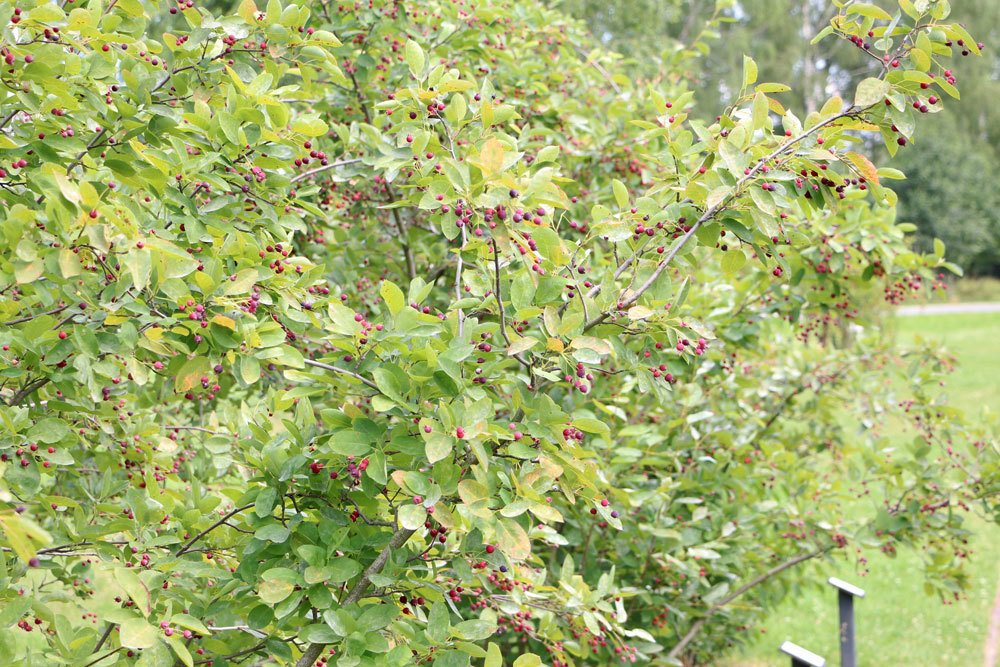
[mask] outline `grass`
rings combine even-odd
[[[944,292],[936,292],[927,301],[936,303],[943,302],[959,303],[978,302],[1000,302],[1000,279],[989,277],[965,277],[948,281],[948,289]]]
[[[838,664],[836,593],[824,583],[826,576],[835,576],[862,586],[868,595],[856,605],[860,667],[891,665],[962,667],[983,664],[983,647],[996,588],[1000,582],[1000,527],[977,518],[973,523],[976,535],[971,544],[975,555],[970,566],[971,585],[966,598],[947,606],[924,593],[922,566],[917,554],[901,550],[896,559],[877,554],[870,555],[869,576],[860,578],[850,562],[832,562],[814,587],[794,592],[770,616],[749,645],[737,655],[719,661],[718,667],[765,667],[789,665],[789,658],[778,653],[777,648],[787,638],[825,657],[829,666]],[[994,344],[1000,331],[1000,313],[958,315],[920,315],[899,319],[899,339],[904,343],[919,337],[938,339],[958,358],[959,365],[948,386],[950,401],[974,413],[981,407],[1000,412],[1000,395],[996,391],[996,381],[1000,374],[1000,357]]]

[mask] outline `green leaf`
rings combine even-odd
[[[872,78],[867,78],[860,82],[856,90],[854,105],[861,108],[865,108],[883,101],[888,94],[890,87],[888,83],[882,79]]]
[[[155,645],[159,636],[158,628],[141,618],[133,618],[122,622],[119,628],[119,639],[122,645],[130,648],[139,649],[146,649]]]
[[[612,182],[614,196],[619,208],[624,209],[629,205],[629,197],[627,188],[619,179],[613,179]]]
[[[114,570],[114,577],[117,582],[125,591],[135,604],[135,608],[140,611],[143,615],[148,617],[152,610],[151,595],[147,586],[140,578],[134,570],[129,568],[119,567]]]
[[[758,68],[756,62],[748,56],[744,55],[743,58],[743,86],[748,87],[756,82],[758,74]]]
[[[454,446],[454,439],[441,433],[436,432],[426,435],[425,442],[425,454],[429,462],[432,463],[445,459],[452,453]]]
[[[263,518],[271,515],[277,500],[277,490],[273,487],[265,487],[258,495],[255,501],[254,513],[259,517]]]
[[[724,253],[722,261],[722,269],[725,274],[734,274],[742,268],[746,263],[746,256],[742,250],[735,248]]]
[[[302,641],[310,643],[330,644],[339,640],[341,636],[326,624],[311,624],[302,629],[299,635]]]
[[[610,430],[607,424],[599,420],[590,418],[574,418],[572,424],[578,429],[587,433],[597,434],[606,437],[610,436]]]
[[[945,253],[945,245],[943,241],[939,238],[935,238],[933,242],[933,253],[935,257],[940,258],[944,257]]]
[[[334,453],[346,456],[361,456],[371,451],[372,447],[371,436],[351,429],[337,432],[328,441],[331,451]]]
[[[361,565],[356,561],[348,557],[339,557],[332,560],[328,566],[330,570],[329,574],[327,578],[334,583],[342,583],[349,580],[361,572]]]
[[[39,421],[29,430],[27,435],[31,439],[40,441],[49,444],[58,442],[69,434],[69,427],[63,420],[55,418],[46,418]]]
[[[198,619],[188,614],[181,613],[175,614],[170,618],[170,623],[193,631],[204,636],[212,634],[205,625]]]
[[[411,530],[415,530],[422,528],[427,516],[426,510],[423,505],[415,504],[406,504],[399,508],[398,517],[401,525],[405,528]]]
[[[460,622],[453,627],[453,633],[462,638],[469,641],[481,641],[491,636],[496,632],[497,626],[496,622],[491,621],[484,619],[473,619]]]
[[[291,128],[293,131],[304,135],[308,137],[317,137],[326,134],[328,130],[327,124],[316,114],[303,114],[292,120]]]
[[[361,632],[370,632],[384,628],[399,616],[400,610],[394,603],[388,602],[387,603],[368,606],[357,620],[358,627]]]
[[[282,543],[286,541],[290,535],[289,529],[282,525],[276,523],[263,526],[255,531],[254,537],[261,540],[276,543]]]
[[[858,14],[863,16],[880,20],[891,21],[893,17],[882,9],[871,3],[854,3],[849,5],[846,11],[847,15],[854,14]]]
[[[266,603],[272,605],[276,604],[287,598],[293,591],[295,586],[292,583],[278,580],[262,581],[258,588],[258,594],[261,600]]]
[[[404,58],[409,68],[412,75],[418,79],[422,78],[422,74],[425,66],[425,57],[423,49],[415,39],[409,39],[406,43],[404,50]]]
[[[497,644],[490,642],[487,649],[487,655],[483,667],[503,667],[503,659],[502,654]]]
[[[447,606],[444,602],[437,602],[432,605],[429,613],[425,632],[430,640],[435,643],[439,643],[444,642],[448,635],[450,624],[449,612]]]
[[[394,317],[405,308],[405,297],[401,289],[393,282],[387,280],[382,282],[380,289],[380,295],[391,313]]]

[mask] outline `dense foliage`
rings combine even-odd
[[[506,2],[242,3],[233,15],[217,16],[187,0],[166,10],[134,0],[59,3],[0,3],[4,67],[0,181],[2,434],[0,438],[0,658],[77,665],[309,664],[562,665],[612,662],[697,663],[730,645],[803,563],[842,553],[863,562],[866,548],[923,547],[929,587],[948,597],[961,591],[967,505],[992,498],[998,476],[995,444],[944,403],[938,387],[949,363],[930,348],[900,356],[885,344],[871,299],[899,302],[951,270],[938,243],[928,255],[910,251],[886,180],[901,176],[855,151],[861,136],[881,136],[892,151],[909,144],[921,106],[956,96],[948,60],[955,48],[978,51],[964,27],[948,22],[946,1],[902,0],[893,16],[865,3],[848,4],[819,37],[846,41],[883,65],[845,101],[836,96],[801,118],[778,101],[787,86],[757,81],[757,64],[745,58],[740,92],[712,123],[686,115],[695,95],[683,75],[689,51],[675,53],[676,73],[642,88],[574,22],[533,3]]]
[[[698,57],[687,60],[686,76],[698,86],[696,115],[712,115],[739,92],[742,53],[752,53],[764,81],[795,81],[795,88],[781,98],[787,107],[816,111],[833,91],[846,97],[862,79],[875,75],[881,65],[848,42],[825,42],[821,50],[808,43],[839,12],[838,3],[821,0],[736,0],[714,3],[697,0],[633,0],[626,5],[595,0],[557,0],[558,7],[586,21],[599,40],[630,58],[630,67],[651,81],[663,75],[664,58],[675,70],[673,52],[687,49]],[[962,91],[962,104],[928,106],[927,131],[891,160],[881,159],[908,174],[900,189],[899,218],[917,225],[915,236],[918,247],[929,251],[936,237],[946,242],[950,260],[961,266],[967,275],[1000,275],[1000,226],[994,217],[995,197],[993,189],[977,187],[980,174],[1000,171],[1000,109],[992,101],[1000,91],[998,51],[989,47],[1000,37],[1000,4],[992,0],[964,0],[953,3],[949,20],[975,27],[976,37],[988,46],[979,57],[965,59],[955,71]],[[898,6],[896,0],[877,0],[874,4],[891,12]],[[881,153],[872,141],[868,147],[875,154]]]

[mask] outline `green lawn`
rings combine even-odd
[[[936,292],[926,298],[927,302],[935,303],[942,302],[995,302],[1000,301],[1000,279],[992,277],[965,277],[949,281],[947,290],[943,292]]]
[[[1000,572],[1000,527],[977,519],[975,523],[977,534],[971,545],[976,555],[971,565],[972,585],[966,599],[947,606],[924,593],[921,561],[915,554],[902,551],[894,560],[880,554],[870,555],[870,575],[860,578],[850,563],[832,563],[827,572],[817,576],[819,583],[834,575],[863,587],[868,596],[857,604],[859,664],[864,667],[903,665],[923,667],[965,667],[983,665],[983,644]],[[919,336],[939,340],[959,358],[959,365],[947,388],[952,402],[974,413],[983,407],[1000,412],[1000,394],[996,391],[1000,370],[1000,352],[996,342],[1000,333],[1000,313],[959,315],[922,315],[899,319],[899,336],[902,343]],[[759,667],[789,664],[789,659],[776,651],[782,641],[789,639],[825,657],[828,665],[838,665],[836,593],[830,586],[821,583],[790,596],[755,633],[754,641],[737,656],[718,663],[727,667]]]

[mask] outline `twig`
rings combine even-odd
[[[388,561],[393,551],[399,548],[414,534],[414,530],[402,528],[394,532],[388,543],[364,572],[359,580],[350,591],[340,605],[346,607],[359,601],[371,584],[371,577],[379,573]],[[296,667],[312,667],[327,645],[319,642],[310,644],[304,653],[296,663]]]
[[[12,397],[8,402],[9,407],[19,405],[22,401],[44,385],[50,382],[50,378],[39,378],[27,384]]]
[[[589,57],[582,47],[577,47],[577,51],[580,56],[586,59],[587,63],[600,73],[605,80],[609,83],[615,92],[615,93],[620,95],[622,91],[618,84],[613,79],[609,72],[596,60]]]
[[[353,378],[374,389],[378,390],[378,386],[371,380],[349,370],[321,362],[309,359],[304,359],[305,364],[333,372]]]
[[[816,557],[832,549],[832,545],[804,554],[799,555],[772,568],[752,579],[729,595],[710,607],[705,616],[693,624],[689,630],[667,655],[667,660],[676,660],[685,647],[692,641],[707,621],[723,607],[753,588],[782,572],[802,562]]]
[[[187,426],[171,425],[166,427],[167,429],[176,431],[183,430],[201,432],[213,435],[219,435],[236,436],[232,433],[223,431],[222,432],[196,426]]]
[[[0,123],[0,129],[4,128],[16,115],[20,110],[16,108],[8,114]]]
[[[492,244],[495,274],[494,295],[498,305],[499,311],[499,320],[501,335],[509,349],[511,342],[506,329],[505,314],[505,308],[502,296],[500,276],[499,251],[495,237],[491,242]],[[513,356],[519,363],[530,371],[531,365],[520,353]]]
[[[251,503],[232,510],[225,515],[220,519],[191,539],[178,550],[174,555],[178,557],[184,554],[198,541],[214,529],[226,523],[229,518],[240,512],[253,507],[255,503]]]
[[[727,206],[730,202],[741,194],[741,188],[756,176],[765,165],[801,141],[829,125],[841,119],[865,111],[868,107],[861,109],[852,106],[822,121],[800,135],[785,142],[765,157],[760,159],[746,174],[737,181],[730,193],[712,207],[708,208],[683,236],[675,242],[668,253],[658,264],[654,271],[635,293],[623,300],[618,301],[612,308],[624,309],[635,303],[645,292],[649,290],[672,261],[702,225],[713,218]],[[609,318],[613,310],[605,310],[584,324],[584,333]]]
[[[361,162],[361,158],[355,158],[333,162],[301,173],[291,178],[290,182],[294,184],[315,174],[323,172],[338,167]]]
[[[96,658],[90,662],[86,663],[83,667],[90,667],[117,653],[121,651],[125,647],[119,647],[114,649],[103,655]]]
[[[69,308],[69,304],[39,314],[27,316],[2,323],[5,326],[12,326],[33,320],[39,317],[57,314]]]
[[[102,128],[100,132],[93,137],[84,150],[80,152],[74,160],[67,166],[66,171],[67,175],[71,173],[75,167],[79,166],[86,155],[104,136],[107,132],[107,130]]]
[[[266,647],[266,642],[261,642],[254,646],[223,657],[221,659],[228,661],[238,657],[251,654],[261,650]],[[198,665],[211,663],[214,660],[220,660],[219,656],[214,658],[208,658],[196,661],[192,664]]]
[[[97,653],[102,647],[109,637],[114,628],[114,624],[109,622],[105,630],[98,640],[98,641],[93,650],[92,653]]]
[[[398,209],[393,207],[390,213],[395,225],[403,252],[408,276],[411,281],[416,277],[417,273],[412,250],[409,244],[405,225],[404,225]],[[393,204],[399,200],[390,184],[386,182],[386,191],[389,196],[389,203]]]

